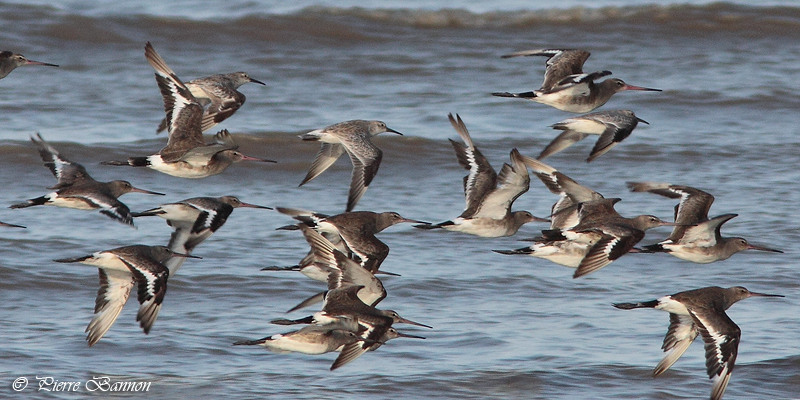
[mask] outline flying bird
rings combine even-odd
[[[662,297],[652,301],[612,304],[618,309],[653,308],[670,312],[670,324],[662,346],[665,356],[658,364],[653,372],[653,376],[658,376],[669,368],[678,360],[699,334],[703,338],[705,351],[707,373],[712,382],[711,400],[721,400],[729,382],[737,357],[741,331],[725,312],[730,306],[739,301],[751,297],[784,297],[779,295],[752,292],[741,286],[726,288],[714,286],[690,290]]]
[[[82,165],[68,160],[53,147],[42,139],[38,133],[36,137],[31,136],[31,141],[37,145],[40,154],[45,164],[58,180],[57,184],[51,187],[54,191],[45,195],[10,206],[10,208],[23,208],[40,205],[45,205],[86,210],[97,210],[117,221],[133,226],[133,220],[128,207],[118,200],[119,196],[131,192],[159,195],[165,194],[136,188],[127,181],[117,180],[106,182],[99,182],[93,179]]]
[[[578,113],[589,112],[603,105],[617,92],[628,90],[651,91],[662,91],[657,89],[629,85],[620,79],[615,78],[596,83],[595,81],[612,73],[606,70],[589,73],[583,73],[583,65],[590,55],[587,51],[575,49],[537,49],[516,52],[501,56],[505,58],[524,56],[542,56],[547,57],[546,67],[543,84],[540,89],[521,93],[498,92],[492,93],[494,96],[523,98],[550,106],[563,111]]]
[[[590,135],[600,135],[586,161],[590,162],[607,152],[631,134],[638,124],[638,122],[649,123],[639,118],[630,110],[612,110],[597,112],[567,119],[552,125],[553,128],[563,132],[549,143],[537,158],[541,160],[565,149]]]
[[[176,177],[198,179],[221,173],[232,164],[242,161],[276,162],[275,161],[248,156],[238,151],[238,146],[227,130],[220,131],[215,135],[213,143],[206,144],[202,132],[203,108],[188,88],[178,77],[148,41],[145,48],[145,57],[155,70],[156,80],[163,97],[169,136],[167,145],[156,154],[142,157],[130,157],[124,161],[105,161],[104,165],[147,167]]]
[[[383,121],[349,120],[315,130],[299,136],[304,141],[318,141],[322,144],[306,176],[299,186],[301,186],[317,177],[328,168],[345,152],[350,156],[353,167],[346,211],[352,211],[371,183],[377,173],[382,157],[382,151],[371,142],[371,137],[381,133],[389,132],[401,135],[403,134],[390,128]]]
[[[550,222],[548,220],[536,217],[527,211],[511,211],[513,201],[529,190],[530,178],[520,153],[515,149],[510,152],[511,164],[505,163],[498,174],[474,144],[464,123],[460,116],[449,114],[449,120],[465,144],[450,140],[460,165],[470,173],[463,178],[466,208],[458,218],[435,224],[424,224],[414,226],[423,229],[433,229],[440,228],[485,237],[498,237],[514,235],[523,224],[534,221]]]

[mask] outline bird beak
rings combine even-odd
[[[631,85],[626,84],[623,90],[629,90],[648,91],[662,91],[661,89],[649,88]]]
[[[678,224],[674,222],[660,221],[662,222],[658,225],[661,226],[684,226],[686,225],[680,224]]]
[[[271,210],[273,209],[272,207],[256,205],[248,203],[242,202],[240,203],[240,207],[254,208],[261,209],[267,209]]]
[[[172,256],[177,257],[191,258],[198,259],[202,259],[202,257],[192,255],[183,253],[172,252]]]
[[[398,331],[397,334],[398,337],[410,338],[419,339],[427,339],[424,337],[415,335],[407,334],[403,333]]]
[[[262,162],[277,163],[277,161],[268,159],[263,159],[249,156],[242,154],[242,160],[245,161],[255,161]]]
[[[165,194],[163,193],[151,191],[146,190],[134,187],[132,187],[131,192],[135,192],[154,195],[159,195],[164,196]]]
[[[59,67],[59,65],[49,63],[39,62],[40,61],[27,60],[27,62],[23,65],[37,65],[46,66]]]
[[[400,274],[389,272],[387,271],[377,270],[373,273],[374,275],[381,274],[391,276],[401,276]]]
[[[750,292],[750,297],[786,297],[782,295],[773,294],[769,294],[754,292]]]
[[[386,130],[388,132],[394,133],[402,136],[403,134],[397,131],[387,127]]]
[[[432,326],[430,326],[412,321],[401,317],[397,322],[402,323],[423,327],[432,329]]]
[[[8,227],[25,228],[27,227],[21,225],[11,224],[3,222],[0,222],[0,226]]]
[[[764,251],[779,253],[783,253],[783,251],[776,249],[750,244],[747,245],[746,249]]]
[[[266,84],[258,80],[251,78],[250,77],[250,82],[259,84],[263,85],[267,85]]]
[[[406,218],[403,218],[398,222],[403,223],[417,223],[421,224],[430,225],[431,223],[423,221],[410,219]]]
[[[642,119],[637,117],[636,119],[640,122],[650,125],[648,124],[650,123]]]

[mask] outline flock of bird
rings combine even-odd
[[[328,289],[310,296],[290,311],[322,303],[321,310],[306,318],[272,320],[277,325],[305,325],[300,329],[255,340],[240,340],[234,345],[259,345],[273,351],[315,354],[340,351],[331,368],[335,369],[397,337],[425,338],[396,330],[394,323],[430,327],[401,317],[397,312],[376,307],[388,295],[378,275],[397,275],[379,269],[390,248],[375,235],[396,224],[407,222],[426,230],[442,229],[484,237],[514,236],[523,224],[533,222],[550,223],[529,246],[512,250],[493,250],[501,254],[533,256],[575,269],[574,279],[596,271],[626,254],[663,252],[697,264],[725,260],[741,250],[782,251],[748,243],[744,238],[721,236],[721,226],[737,214],[708,215],[714,196],[691,186],[652,182],[627,182],[632,192],[648,192],[678,200],[672,223],[651,215],[624,217],[613,209],[619,198],[607,198],[541,161],[590,135],[600,135],[586,162],[593,161],[627,138],[642,120],[629,110],[590,112],[605,104],[616,92],[628,90],[660,91],[626,84],[618,78],[598,81],[611,71],[582,72],[590,52],[572,49],[523,50],[502,57],[539,56],[547,58],[543,84],[536,90],[518,93],[496,92],[495,96],[527,99],[565,111],[588,114],[566,119],[551,127],[562,132],[534,159],[512,148],[509,161],[497,173],[475,145],[461,116],[449,114],[449,119],[463,143],[451,139],[458,163],[469,172],[464,178],[465,209],[457,218],[433,224],[406,218],[394,212],[352,211],[378,172],[383,152],[371,142],[371,137],[386,132],[403,135],[380,121],[350,120],[300,135],[300,139],[322,143],[301,186],[316,178],[347,152],[353,168],[345,213],[331,216],[311,211],[277,207],[278,211],[297,222],[277,229],[300,230],[311,249],[296,265],[265,267],[269,271],[295,271],[326,284]],[[233,196],[192,198],[133,213],[117,198],[129,192],[163,195],[135,187],[126,181],[99,182],[92,179],[84,167],[67,159],[38,135],[30,138],[57,180],[50,193],[10,206],[16,208],[46,205],[98,211],[130,226],[136,217],[159,216],[174,230],[166,246],[132,245],[54,261],[85,264],[98,267],[100,283],[93,318],[86,329],[89,346],[100,340],[114,323],[135,285],[140,306],[136,319],[146,334],[153,327],[166,292],[168,278],[180,268],[196,247],[222,226],[235,207],[270,208],[246,203]],[[155,70],[155,77],[163,99],[165,116],[157,131],[168,130],[168,144],[156,153],[101,164],[150,168],[176,177],[198,179],[218,174],[239,161],[275,162],[242,154],[226,129],[218,132],[208,144],[202,133],[232,115],[246,100],[237,88],[249,82],[265,85],[242,72],[209,76],[184,83],[148,42],[145,47],[145,58]],[[737,357],[740,329],[724,312],[735,302],[753,296],[783,297],[749,291],[742,287],[706,287],[673,294],[650,301],[614,304],[618,309],[653,308],[670,312],[670,324],[662,348],[666,354],[652,374],[660,375],[679,358],[699,334],[705,343],[707,372],[713,383],[711,400],[722,398]],[[529,168],[558,199],[545,219],[524,211],[512,211],[513,202],[530,189]],[[6,51],[0,52],[0,79],[16,68],[27,65],[58,66],[29,60],[21,55]],[[659,226],[673,226],[671,235],[658,243],[637,247],[648,229]]]

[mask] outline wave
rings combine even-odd
[[[320,39],[346,42],[359,41],[382,37],[390,28],[435,29],[522,29],[564,26],[604,26],[618,30],[645,26],[651,30],[664,29],[684,33],[742,32],[755,37],[774,35],[782,37],[800,36],[800,7],[776,6],[747,6],[728,3],[714,3],[706,5],[648,5],[592,8],[584,7],[499,11],[476,13],[462,9],[376,9],[356,7],[347,8],[318,6],[308,7],[289,14],[272,14],[255,10],[247,16],[200,19],[142,14],[92,16],[72,13],[49,6],[32,6],[0,2],[0,23],[15,26],[36,36],[47,36],[58,39],[99,43],[138,41],[153,35],[163,35],[175,39],[200,37],[208,41],[251,40],[285,42],[300,39]]]

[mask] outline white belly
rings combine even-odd
[[[590,248],[589,244],[570,241],[562,241],[547,244],[543,243],[538,243],[533,246],[533,252],[529,255],[544,259],[568,267],[577,268]]]
[[[167,204],[160,207],[165,213],[157,215],[160,217],[172,221],[188,223],[192,225],[196,221],[201,212],[193,207],[182,204]]]
[[[475,218],[469,219],[457,218],[453,220],[454,225],[446,225],[442,227],[445,229],[451,231],[466,233],[482,237],[499,237],[510,236],[517,232],[513,231],[512,233],[510,228],[505,224],[503,220],[490,219],[486,218]]]
[[[681,303],[672,299],[671,296],[665,296],[658,299],[659,303],[655,308],[661,310],[680,315],[689,315],[688,309]]]
[[[94,266],[106,269],[130,273],[129,267],[114,254],[101,251],[93,253],[93,257],[87,259],[81,262],[82,264]]]
[[[664,248],[669,250],[669,254],[681,259],[696,263],[706,264],[725,259],[729,257],[723,257],[719,254],[715,254],[707,247],[690,246],[670,244],[661,244]]]
[[[297,352],[307,354],[322,354],[331,351],[326,343],[300,340],[296,340],[292,335],[287,336],[278,334],[273,336],[262,345],[272,351],[281,353],[290,352]]]
[[[149,163],[148,168],[173,176],[192,179],[204,178],[210,175],[207,169],[207,165],[194,165],[184,162],[164,163],[159,155],[155,155],[148,157]]]
[[[93,210],[99,208],[78,197],[61,197],[57,196],[55,192],[54,192],[47,195],[48,200],[45,204],[59,207],[86,210]]]

